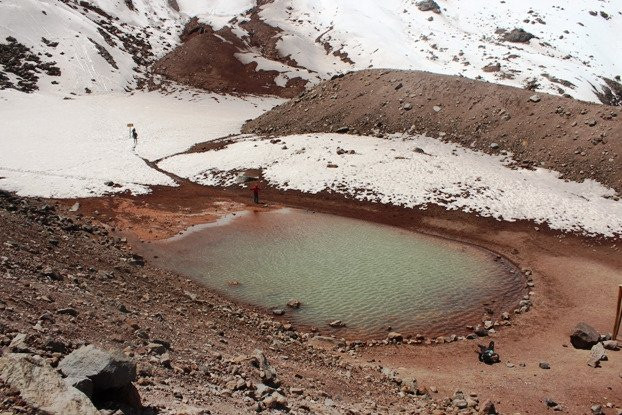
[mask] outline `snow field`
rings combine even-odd
[[[622,203],[603,197],[613,195],[614,191],[592,181],[580,183],[562,181],[555,172],[543,169],[531,170],[513,170],[505,166],[509,161],[422,136],[395,136],[388,140],[370,137],[330,134],[283,136],[277,144],[254,137],[245,137],[221,150],[175,156],[161,161],[158,167],[204,185],[234,185],[236,177],[235,172],[249,168],[262,168],[264,178],[272,185],[282,189],[291,189],[311,193],[326,191],[339,193],[358,199],[415,208],[424,208],[432,203],[453,210],[461,210],[500,220],[513,221],[524,219],[546,224],[553,229],[580,232],[593,235],[622,236]],[[336,154],[339,148],[346,151],[355,150],[355,154]]]
[[[152,160],[183,151],[194,144],[238,132],[245,119],[257,116],[282,100],[249,97],[244,99],[210,94],[194,94],[187,92],[167,96],[159,93],[111,94],[86,96],[68,100],[42,94],[29,95],[9,90],[0,92],[0,117],[3,121],[0,138],[0,188],[16,192],[20,195],[62,198],[98,196],[103,194],[126,191],[136,194],[148,192],[149,186],[158,185],[175,186],[174,180],[148,166],[141,158]],[[138,145],[134,150],[127,123],[134,123],[139,135]],[[120,187],[106,186],[107,181],[113,182]]]

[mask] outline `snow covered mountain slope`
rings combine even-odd
[[[169,6],[167,0],[2,0],[0,4],[0,89],[11,87],[27,92],[35,90],[57,94],[121,91],[136,87],[140,78],[145,78],[148,65],[176,44],[185,18]],[[46,65],[56,69],[48,70]]]
[[[622,0],[592,0],[568,3],[533,0],[522,1],[446,0],[417,2],[413,0],[268,0],[251,9],[254,2],[246,0],[228,2],[207,0],[194,2],[185,0],[179,2],[211,28],[194,32],[198,36],[209,36],[220,39],[221,46],[234,45],[238,50],[234,57],[246,65],[255,65],[255,71],[271,71],[274,84],[285,86],[288,80],[298,78],[313,83],[344,71],[371,68],[413,69],[461,76],[530,89],[592,101],[612,101],[618,104],[616,94],[609,94],[609,90],[619,88],[618,93],[622,95],[622,86],[614,81],[622,72]],[[189,72],[202,70],[193,67],[186,72],[177,67],[188,64],[182,59],[176,60],[172,53],[161,72],[200,86],[205,78]],[[195,41],[177,50],[179,55],[194,54],[205,45]],[[206,73],[220,70],[219,63],[206,59],[203,65]],[[219,50],[218,46],[211,44],[211,50]],[[222,24],[230,16],[230,22]]]
[[[406,0],[226,0],[1,0],[0,5],[0,88],[19,84],[21,90],[32,91],[35,85],[44,91],[81,93],[125,90],[136,87],[145,78],[151,63],[175,49],[156,67],[157,71],[180,82],[214,91],[275,94],[290,96],[337,73],[368,68],[413,69],[460,76],[569,96],[585,100],[618,104],[622,101],[622,85],[615,79],[622,74],[622,0],[590,0],[565,4],[551,1],[453,0],[424,1]],[[28,59],[37,59],[35,73],[28,73]]]

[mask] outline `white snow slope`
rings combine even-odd
[[[568,2],[544,0],[505,1],[497,0],[438,0],[441,14],[420,11],[415,0],[275,0],[263,6],[259,16],[266,23],[281,30],[277,47],[281,55],[292,58],[309,72],[302,78],[317,81],[339,72],[369,68],[411,69],[483,79],[487,81],[520,87],[535,78],[544,92],[555,94],[565,93],[583,100],[598,101],[593,89],[603,85],[602,77],[612,78],[622,74],[622,0],[591,0]],[[537,37],[526,44],[503,42],[495,31],[499,29],[523,28]],[[236,19],[228,24],[239,38],[244,38],[247,34],[239,23],[249,19],[242,11],[250,5],[248,1],[235,1],[236,7],[229,8],[230,16]],[[201,19],[217,28],[223,27],[223,9],[202,13]],[[500,62],[500,72],[484,72],[482,67]],[[350,64],[333,55],[334,50],[346,54],[354,63]],[[285,69],[280,77],[290,78],[297,75]],[[556,79],[571,82],[575,86],[565,86],[550,79]],[[256,62],[265,68],[266,63],[257,57]],[[328,53],[324,44],[331,46]]]
[[[129,35],[143,40],[151,46],[154,59],[161,56],[179,41],[178,34],[183,27],[184,18],[168,6],[167,0],[132,0],[135,10],[130,10],[124,0],[91,0],[87,2],[112,17],[112,20],[95,11],[78,5],[79,1],[41,0],[1,0],[0,5],[0,43],[10,36],[47,60],[57,62],[62,72],[62,77],[53,77],[40,73],[39,86],[42,92],[64,94],[74,92],[82,95],[87,87],[94,92],[122,91],[136,86],[136,75],[145,71],[145,67],[134,62],[133,55],[122,42],[122,38]],[[115,68],[102,57],[93,41],[105,48],[119,68]],[[41,39],[59,43],[57,47],[49,47]],[[107,34],[114,45],[109,45],[102,33]],[[118,36],[112,32],[118,30]],[[51,83],[58,80],[58,84]]]
[[[614,195],[613,191],[589,180],[583,183],[565,182],[554,173],[543,168],[532,171],[523,169],[513,170],[505,166],[509,161],[422,136],[395,136],[388,140],[372,137],[330,134],[313,134],[282,137],[276,143],[256,137],[245,137],[221,150],[175,156],[161,161],[158,167],[205,185],[234,185],[237,171],[252,168],[262,168],[264,178],[272,185],[285,190],[291,189],[311,193],[326,191],[339,193],[358,199],[402,206],[424,208],[430,204],[440,205],[450,210],[461,210],[508,221],[524,219],[546,224],[553,229],[622,237],[622,201],[616,201],[603,197]],[[355,154],[338,154],[338,149],[355,150]],[[414,150],[418,148],[424,149],[425,155]]]
[[[282,101],[268,98],[241,98],[184,92],[173,95],[139,92],[132,95],[121,93],[85,96],[69,100],[45,94],[25,94],[15,91],[0,91],[0,189],[14,191],[23,196],[37,196],[57,198],[88,197],[125,191],[137,194],[148,192],[151,185],[175,185],[173,180],[147,165],[142,159],[155,160],[184,150],[196,143],[238,133],[246,118],[257,116]],[[139,134],[138,146],[134,149],[127,126],[133,122]],[[115,187],[105,184],[111,181]]]
[[[259,69],[277,69],[280,73],[275,81],[281,84],[298,75],[315,83],[336,73],[372,67],[421,70],[461,76],[521,87],[528,81],[536,79],[542,91],[555,94],[564,93],[583,100],[598,101],[593,88],[600,90],[604,77],[612,79],[622,74],[622,0],[588,0],[570,3],[536,0],[513,1],[491,0],[438,0],[441,14],[419,10],[415,0],[275,0],[262,6],[259,16],[264,22],[281,30],[277,46],[281,55],[296,60],[298,67],[284,65],[261,56],[260,51],[250,45],[236,56],[243,62],[256,61]],[[51,85],[49,79],[41,83],[46,90],[83,93],[85,86],[94,91],[118,91],[135,86],[135,75],[147,69],[133,62],[131,53],[120,39],[126,33],[151,44],[154,59],[161,56],[176,45],[183,25],[190,17],[197,16],[217,29],[227,26],[242,40],[248,34],[239,24],[249,19],[248,11],[256,5],[256,0],[178,0],[180,12],[173,10],[167,0],[132,0],[133,10],[122,0],[88,0],[92,8],[84,8],[75,0],[1,0],[0,5],[0,41],[10,35],[38,53],[49,53],[62,69],[61,85]],[[523,28],[537,37],[526,44],[503,42],[495,31],[499,29]],[[118,69],[113,68],[99,53],[89,38],[104,47],[116,61]],[[497,63],[501,65],[500,72],[484,72],[482,67]],[[50,48],[42,43],[41,37],[59,42],[58,48]],[[337,51],[346,54],[354,63],[349,63],[332,54]],[[112,36],[112,46],[102,34],[102,30]],[[94,9],[101,10],[113,19],[108,19]],[[571,83],[562,86],[556,79]]]

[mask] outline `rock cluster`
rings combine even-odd
[[[45,73],[50,76],[61,76],[60,68],[56,67],[56,62],[43,62],[41,58],[35,54],[27,47],[20,43],[14,37],[6,37],[6,43],[0,43],[0,61],[4,67],[0,71],[0,90],[12,88],[27,93],[38,90],[39,73]],[[19,79],[16,83],[11,80],[6,73],[12,74]],[[53,44],[48,42],[51,48]]]

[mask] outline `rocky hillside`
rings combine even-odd
[[[242,132],[271,135],[282,135],[316,132],[337,132],[354,134],[384,136],[393,133],[425,134],[494,154],[511,153],[519,166],[530,168],[543,167],[558,171],[566,178],[578,181],[593,179],[622,192],[622,113],[620,109],[544,94],[457,77],[410,71],[367,70],[350,74],[323,83],[292,100],[277,107],[245,125]]]
[[[301,333],[289,323],[276,321],[265,315],[222,299],[194,282],[151,266],[148,261],[132,253],[130,244],[105,224],[106,217],[86,217],[65,207],[0,193],[0,292],[0,412],[36,414],[112,414],[120,408],[126,414],[161,414],[254,413],[275,409],[292,413],[392,413],[395,406],[406,411],[427,414],[470,406],[464,413],[477,414],[479,408],[495,408],[474,396],[461,394],[442,400],[414,380],[397,378],[394,373],[377,365],[352,363],[342,356],[355,355],[365,343]]]

